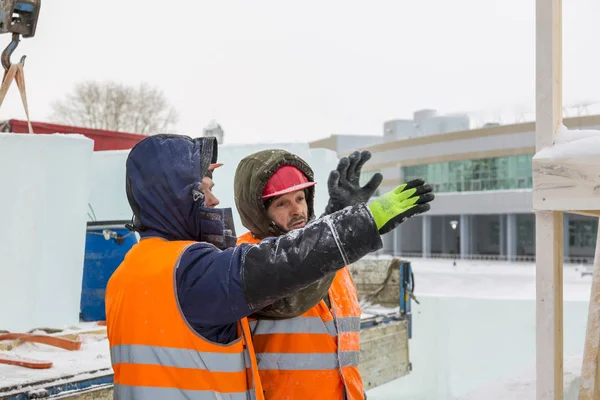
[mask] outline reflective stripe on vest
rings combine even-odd
[[[258,353],[257,356],[259,370],[326,370],[335,369],[340,366],[343,367],[358,366],[359,356],[359,352],[339,352],[339,362],[337,353],[305,353]]]
[[[326,328],[326,332],[332,336],[337,336],[337,331],[333,320],[325,322],[319,317],[313,317],[308,316],[304,317],[298,317],[286,320],[286,324],[282,324],[279,320],[261,320],[257,329],[258,321],[255,320],[250,322],[250,325],[253,335],[268,334],[294,334],[298,333],[313,334],[317,334],[324,333],[323,326]],[[361,321],[360,317],[346,317],[337,319],[338,325],[339,332],[360,332],[360,327]]]
[[[211,391],[195,390],[185,390],[173,388],[168,388],[146,387],[115,384],[113,400],[130,400],[134,399],[147,400],[161,400],[165,399],[172,400],[236,400],[241,400],[256,399],[255,395],[253,391],[223,394],[224,395],[217,394]]]
[[[192,242],[166,241],[155,238],[142,240],[129,251],[123,262],[110,278],[106,292],[107,327],[114,375],[115,399],[131,400],[142,399],[185,399],[200,400],[207,399],[264,400],[247,319],[242,319],[238,324],[238,339],[226,345],[212,343],[196,333],[187,323],[180,310],[176,292],[175,275],[181,255]]]
[[[361,318],[359,317],[343,317],[337,319],[339,332],[360,332]]]
[[[133,345],[117,345],[110,349],[111,357],[113,364],[125,363],[132,364],[137,364],[160,365],[167,367],[186,368],[194,368],[216,372],[244,372],[251,362],[248,354],[245,350],[242,354],[230,353],[232,354],[225,353],[199,352],[195,350],[176,348],[170,348],[155,346]]]
[[[360,349],[360,319],[361,311],[356,292],[349,270],[345,267],[337,273],[329,291],[331,309],[322,301],[304,314],[294,318],[279,320],[250,320],[254,346],[256,353],[261,380],[266,400],[302,400],[306,399],[325,400],[364,400],[363,384],[358,368]],[[259,243],[249,232],[238,239],[238,243]]]

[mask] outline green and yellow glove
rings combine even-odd
[[[389,232],[407,219],[416,215],[424,213],[430,210],[430,202],[435,198],[432,187],[425,184],[424,180],[420,179],[416,179],[399,186],[393,190],[384,194],[370,204],[369,207],[373,216],[380,234],[384,234]]]

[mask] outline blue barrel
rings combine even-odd
[[[106,319],[105,308],[105,294],[107,282],[113,273],[123,260],[126,254],[137,241],[137,236],[126,228],[125,224],[131,221],[94,221],[88,223],[87,228],[80,308],[80,320],[85,321],[102,321]]]

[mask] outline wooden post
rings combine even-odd
[[[550,211],[538,211],[536,215],[536,400],[563,400],[563,392],[563,246],[562,212]],[[553,145],[553,139],[562,120],[562,7],[561,0],[536,0],[536,151]]]
[[[590,297],[587,326],[586,338],[584,348],[584,353],[579,396],[579,400],[587,400],[600,399],[600,369],[598,365],[599,359],[600,333],[600,228],[597,237],[595,252],[593,278]]]

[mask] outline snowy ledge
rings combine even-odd
[[[558,129],[553,146],[545,148],[537,152],[533,158],[532,164],[533,182],[533,209],[538,210],[548,210],[567,211],[582,214],[600,216],[600,162],[600,131],[594,130],[569,130],[562,124]]]

